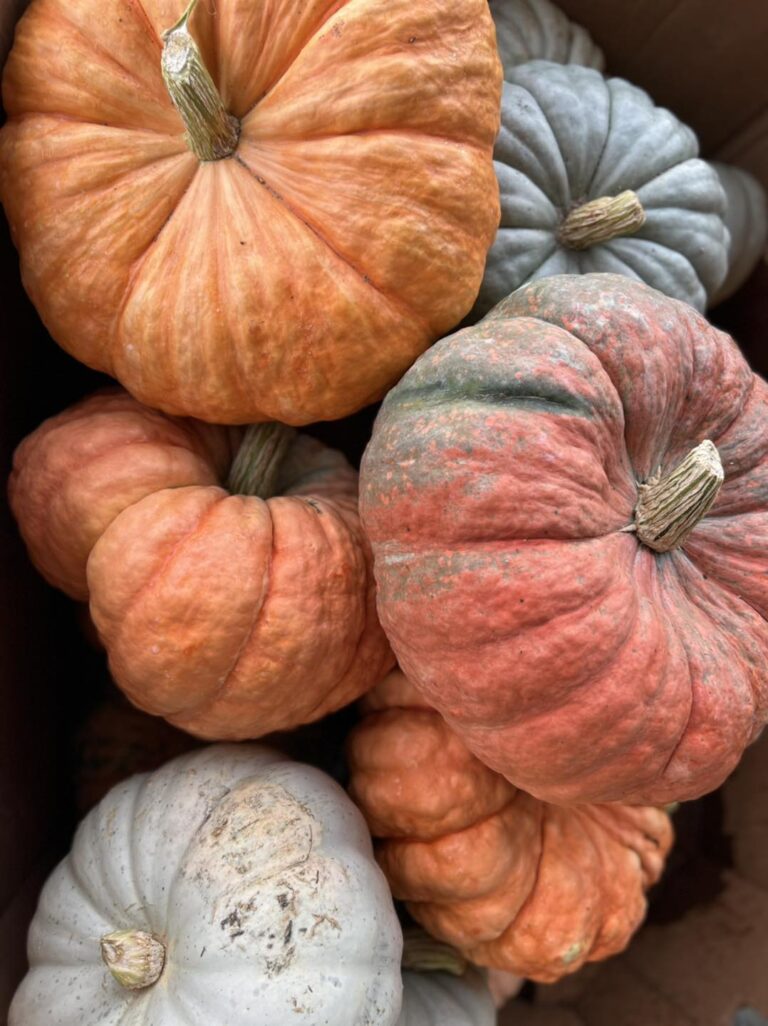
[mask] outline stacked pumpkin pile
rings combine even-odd
[[[121,382],[50,419],[18,447],[9,500],[32,559],[47,580],[88,605],[114,680],[135,706],[204,741],[242,741],[295,730],[364,697],[347,748],[351,800],[328,775],[260,745],[206,745],[143,775],[129,775],[189,746],[168,728],[153,733],[150,762],[112,760],[119,781],[82,822],[69,855],[47,882],[29,937],[30,971],[13,1001],[12,1026],[112,1022],[479,1026],[496,1021],[482,967],[548,982],[622,949],[638,926],[673,839],[667,806],[719,787],[768,718],[768,392],[729,338],[708,324],[701,311],[741,285],[766,244],[765,196],[746,174],[700,161],[695,134],[631,83],[604,76],[602,53],[547,0],[305,0],[221,0],[180,10],[178,0],[34,0],[19,26],[3,80],[7,123],[0,133],[0,194],[20,255],[24,283],[52,337],[75,357]],[[352,413],[386,394],[358,476],[345,457],[296,428]],[[140,745],[129,715],[124,738],[100,742],[102,762]],[[426,932],[402,934],[391,895]]]

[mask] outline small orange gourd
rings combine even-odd
[[[657,807],[613,804],[560,807],[542,802],[519,790],[475,758],[437,712],[425,703],[400,671],[393,672],[363,700],[369,714],[350,736],[351,793],[378,841],[377,857],[397,898],[406,901],[410,912],[429,932],[459,949],[472,961],[547,983],[623,949],[645,916],[647,888],[660,877],[673,837],[669,816]]]
[[[357,516],[357,474],[340,453],[281,425],[265,424],[246,431],[166,416],[139,404],[122,390],[100,393],[47,421],[17,448],[9,489],[11,505],[34,563],[49,581],[77,599],[89,598],[91,616],[108,654],[113,677],[134,704],[198,736],[213,739],[247,739],[315,720],[361,696],[394,662],[377,619],[369,548]]]

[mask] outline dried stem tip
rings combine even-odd
[[[608,196],[599,198],[576,207],[571,210],[560,225],[558,236],[561,243],[568,248],[575,250],[583,250],[597,244],[634,233],[644,224],[646,217],[644,209],[637,195],[632,190],[627,190],[614,197]]]
[[[659,473],[639,487],[639,499],[635,513],[635,524],[638,537],[646,545],[658,553],[667,552],[683,544],[686,538],[712,506],[724,480],[724,469],[717,449],[711,441],[705,440],[693,449],[673,471],[662,477]]]
[[[192,0],[178,23],[163,34],[163,47],[161,61],[162,74],[171,99],[182,118],[187,130],[187,141],[191,149],[201,161],[215,161],[230,156],[237,147],[240,129],[239,121],[227,112],[215,85],[204,63],[199,48],[187,28],[198,0]]]
[[[101,938],[101,949],[102,959],[115,979],[126,989],[137,990],[149,987],[157,981],[162,973],[165,960],[165,949],[162,943],[147,932],[138,930],[125,930],[114,932]]]

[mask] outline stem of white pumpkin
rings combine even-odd
[[[269,422],[248,426],[240,446],[231,466],[227,482],[227,488],[232,494],[247,495],[265,499],[274,495],[282,461],[294,440],[296,433],[294,428],[275,422]]]
[[[441,971],[457,976],[463,975],[468,967],[468,961],[462,954],[448,944],[438,941],[419,928],[411,928],[404,931],[404,939],[401,969],[419,972]]]
[[[673,471],[663,477],[658,474],[639,487],[639,498],[635,512],[635,524],[638,537],[644,544],[659,553],[667,552],[681,545],[713,504],[724,480],[724,469],[717,449],[711,441],[705,440],[693,449]]]
[[[100,942],[102,958],[114,978],[125,988],[131,990],[144,989],[154,984],[162,974],[165,961],[165,946],[148,932],[136,930],[126,930],[112,933],[101,938]]]
[[[572,209],[560,225],[558,236],[561,243],[568,248],[576,250],[583,250],[600,243],[636,232],[644,223],[646,219],[645,211],[637,195],[632,190],[627,190],[614,197],[606,196],[583,204]]]
[[[215,161],[230,156],[237,147],[240,130],[239,121],[227,112],[216,87],[204,63],[198,47],[189,31],[188,24],[199,0],[192,0],[178,23],[163,34],[163,48],[161,62],[162,74],[171,99],[182,118],[187,130],[187,140],[191,149],[201,161]]]

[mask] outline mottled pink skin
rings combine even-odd
[[[653,804],[694,798],[720,785],[768,718],[768,385],[752,373],[730,338],[714,329],[691,308],[634,281],[613,275],[555,276],[517,291],[477,325],[445,339],[420,358],[385,401],[364,459],[361,480],[363,522],[374,547],[380,616],[402,668],[419,689],[487,764],[536,797],[561,803],[619,801]],[[658,556],[623,529],[632,524],[638,484],[658,469],[669,470],[705,437],[717,444],[727,477],[715,505],[678,550]]]

